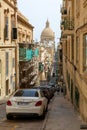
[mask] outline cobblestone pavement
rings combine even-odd
[[[47,120],[44,126],[44,130],[80,130],[80,126],[83,122],[81,118],[77,112],[74,108],[72,104],[65,98],[60,93],[58,96],[56,92],[54,99],[54,100],[52,104],[51,110],[49,112]]]
[[[5,104],[0,104],[0,120],[1,120],[6,117],[6,112],[5,108],[6,104],[4,103]]]

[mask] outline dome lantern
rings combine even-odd
[[[47,20],[46,24],[46,28],[49,28],[49,21]]]

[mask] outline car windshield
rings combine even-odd
[[[14,95],[14,97],[38,97],[39,96],[37,91],[31,90],[18,90]]]

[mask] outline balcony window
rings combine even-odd
[[[5,32],[4,33],[5,39],[8,39],[8,17],[5,17],[5,31],[4,29]]]
[[[13,15],[11,18],[11,29],[12,27],[11,36],[12,40],[18,39],[17,38],[17,28],[15,26],[15,17]]]
[[[0,74],[2,69],[1,61],[0,59]]]
[[[86,71],[87,71],[87,32],[85,35],[84,33],[83,40],[83,70]]]
[[[74,60],[74,52],[73,54],[74,50],[74,37],[72,35],[72,63]]]
[[[0,13],[0,39],[1,37],[1,11]]]
[[[76,63],[78,63],[79,59],[79,39],[80,38],[76,37]]]
[[[6,76],[8,76],[9,68],[9,55],[7,51],[6,54],[6,68],[5,66],[6,70]]]
[[[19,60],[24,60],[26,57],[26,48],[19,48]]]
[[[16,67],[15,66],[15,58],[12,58],[12,68]]]
[[[13,29],[15,27],[14,15],[13,17],[12,15],[11,20],[11,28]],[[13,30],[12,29],[11,35],[13,40]]]

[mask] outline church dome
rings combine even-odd
[[[43,40],[49,41],[53,41],[54,39],[54,33],[50,27],[49,25],[49,21],[47,19],[46,26],[42,32],[41,35],[41,41],[45,41]]]

